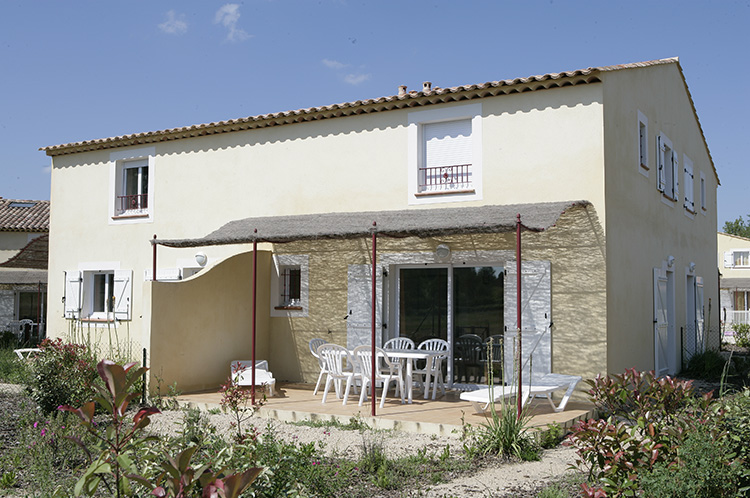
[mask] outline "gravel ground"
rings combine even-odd
[[[564,481],[564,476],[573,474],[569,467],[574,461],[574,452],[571,448],[559,448],[544,451],[541,462],[503,463],[492,460],[486,461],[478,467],[475,473],[461,475],[447,483],[415,491],[407,496],[453,497],[458,498],[479,496],[496,498],[517,497],[534,497],[538,491],[549,484]],[[288,441],[324,443],[324,451],[329,454],[353,459],[358,457],[365,443],[374,441],[381,442],[387,456],[392,458],[415,453],[424,447],[431,454],[441,453],[448,444],[452,453],[461,452],[463,445],[458,435],[439,436],[391,431],[370,431],[344,430],[331,427],[312,427],[292,425],[272,420],[253,418],[242,424],[244,428],[253,425],[262,432],[271,424],[278,436]],[[12,444],[13,434],[12,415],[14,406],[22,391],[20,386],[0,384],[0,450]],[[180,429],[183,411],[166,411],[161,414],[153,416],[150,430],[161,434],[174,433]],[[230,416],[223,414],[209,415],[211,424],[215,426],[220,434],[231,434]]]
[[[536,462],[504,463],[492,461],[470,475],[462,475],[446,483],[419,491],[427,496],[442,497],[533,497],[543,487],[563,481],[565,476],[574,474],[569,467],[574,461],[575,454],[573,449],[564,447],[544,451],[541,461]],[[459,435],[440,436],[392,431],[370,431],[344,430],[331,427],[312,427],[286,424],[275,420],[253,418],[242,424],[254,425],[261,432],[270,424],[278,435],[288,441],[309,442],[323,442],[326,454],[355,459],[359,457],[366,442],[376,440],[382,444],[387,456],[393,458],[414,453],[423,448],[432,454],[441,453],[448,444],[452,453],[461,452],[463,445]],[[176,431],[180,426],[182,411],[170,411],[152,417],[152,430],[161,433]],[[222,433],[230,434],[230,416],[223,414],[208,415],[211,423]]]

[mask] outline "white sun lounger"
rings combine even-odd
[[[555,412],[560,412],[564,410],[577,384],[583,379],[579,376],[575,376],[559,374],[547,374],[534,380],[533,384],[522,386],[522,397],[524,405],[535,396],[544,396],[548,401]],[[505,397],[514,397],[517,392],[517,386],[494,386],[492,390],[492,399],[490,399],[490,388],[483,388],[478,390],[460,393],[460,400],[470,401],[477,413],[485,413],[489,405]],[[567,389],[559,404],[555,405],[551,397],[552,392]]]
[[[232,377],[232,381],[237,385],[244,386],[248,386],[252,385],[252,361],[248,360],[236,360],[230,363],[230,370]],[[269,390],[269,395],[274,397],[274,389],[276,381],[272,374],[268,368],[268,364],[266,360],[256,360],[255,377],[255,386],[267,385]]]

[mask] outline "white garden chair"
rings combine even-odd
[[[427,400],[429,393],[430,383],[425,379],[432,379],[433,389],[432,400],[436,399],[437,388],[440,384],[442,395],[446,394],[444,378],[442,371],[442,362],[447,356],[449,349],[449,345],[447,341],[440,339],[427,339],[419,344],[417,349],[429,351],[440,351],[446,353],[439,356],[435,356],[432,360],[431,364],[425,364],[424,369],[413,369],[413,377],[419,377],[419,381],[423,383],[425,390],[424,396]]]
[[[383,408],[389,386],[391,381],[395,382],[395,386],[396,394],[400,394],[402,405],[404,402],[404,387],[400,364],[399,362],[393,361],[387,356],[387,352],[382,349],[375,347],[376,360],[375,381],[381,381],[383,385],[382,389],[380,407]],[[362,406],[372,380],[372,348],[367,345],[359,346],[354,349],[354,356],[359,365],[359,369],[362,376],[362,388],[359,402],[359,406]]]
[[[318,349],[322,344],[326,344],[328,342],[321,338],[315,338],[309,341],[309,348],[311,353],[318,361],[319,366],[320,370],[315,387],[313,394],[316,395],[319,389],[319,387],[324,375],[326,374],[325,362],[321,359],[318,353]]]
[[[325,403],[332,383],[338,398],[342,397],[340,391],[340,385],[342,381],[346,381],[345,390],[343,397],[343,405],[346,405],[352,385],[355,385],[356,380],[362,378],[361,373],[356,371],[348,371],[344,368],[348,363],[352,364],[353,362],[347,349],[339,345],[329,343],[325,343],[320,346],[317,351],[321,358],[325,362],[326,374],[326,382],[322,402]]]

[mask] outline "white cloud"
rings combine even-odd
[[[178,18],[174,10],[167,11],[167,19],[165,22],[158,25],[159,28],[162,32],[173,35],[180,35],[186,33],[189,25],[184,20],[184,15],[180,15]]]
[[[333,69],[341,69],[345,67],[346,67],[346,65],[340,62],[334,60],[324,59],[323,58],[322,63],[327,67]]]
[[[240,15],[238,4],[225,4],[216,12],[215,16],[214,23],[223,25],[228,31],[227,40],[232,42],[243,41],[251,36],[245,31],[237,26]]]
[[[42,168],[41,170],[44,175],[48,175],[51,174],[52,168],[51,164],[43,167]]]
[[[352,85],[357,85],[362,83],[370,79],[371,75],[369,74],[347,74],[344,79],[345,82]]]

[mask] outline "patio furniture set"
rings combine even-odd
[[[442,360],[448,357],[448,342],[438,339],[430,339],[416,345],[411,339],[400,337],[386,341],[383,348],[375,347],[376,361],[375,380],[383,384],[380,405],[382,409],[391,382],[395,383],[394,392],[401,397],[402,403],[412,403],[415,380],[424,388],[424,399],[428,398],[432,386],[432,399],[436,398],[438,386],[445,393],[444,379],[442,372]],[[339,345],[329,343],[322,339],[312,339],[309,344],[311,354],[318,359],[320,371],[313,394],[317,394],[325,375],[325,383],[322,403],[326,402],[331,386],[333,386],[337,396],[345,406],[352,388],[356,391],[361,386],[359,406],[364,403],[372,377],[372,348],[366,345],[357,347],[351,350]],[[342,395],[342,383],[344,391]]]
[[[438,386],[444,396],[446,390],[441,362],[448,358],[449,343],[441,339],[428,339],[417,345],[411,339],[399,337],[386,342],[383,348],[375,347],[376,360],[375,381],[382,385],[380,407],[383,409],[390,385],[394,383],[394,394],[401,397],[401,403],[412,403],[414,386],[418,385],[424,388],[424,399],[430,398],[430,389],[432,389],[431,399],[436,399]],[[324,389],[322,403],[326,403],[331,387],[345,406],[351,392],[359,393],[359,407],[366,401],[372,380],[372,347],[368,345],[359,346],[351,350],[316,337],[309,342],[310,353],[317,359],[320,370],[314,390],[316,396],[323,382]],[[545,397],[556,413],[564,410],[577,384],[582,380],[580,376],[575,376],[550,373],[528,380],[521,388],[522,404],[526,404],[535,397]],[[481,386],[476,390],[461,392],[460,399],[472,403],[477,413],[484,413],[491,404],[504,398],[516,397],[519,387],[513,383],[509,385]],[[232,382],[242,386],[252,385],[250,361],[236,360],[231,363]],[[268,387],[270,396],[274,395],[275,379],[269,369],[267,361],[261,360],[255,362],[255,385]],[[557,406],[552,399],[552,392],[566,390]]]

